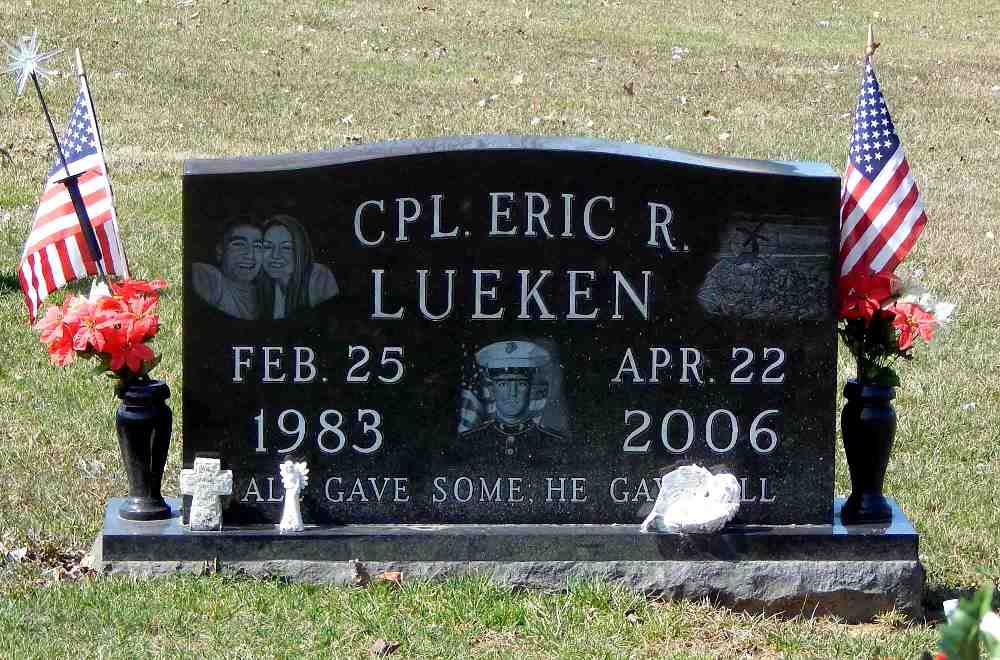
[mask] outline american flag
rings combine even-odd
[[[484,388],[480,368],[474,354],[466,356],[463,366],[459,407],[459,417],[458,432],[462,433],[471,430],[485,421],[484,417],[492,415],[490,409],[496,404],[490,399],[484,400],[490,393],[489,388]]]
[[[29,235],[20,261],[18,274],[31,322],[35,320],[41,302],[53,291],[76,279],[97,274],[97,268],[90,254],[66,186],[59,181],[66,173],[57,154],[55,163],[48,174]],[[81,76],[81,87],[60,144],[70,173],[80,173],[79,187],[102,252],[105,270],[124,278],[128,278],[128,265],[120,239],[110,183],[86,79]]]
[[[926,223],[923,204],[880,88],[871,58],[867,55],[858,97],[848,159],[843,181],[841,211],[840,276],[853,272],[876,273],[892,272],[909,252]]]

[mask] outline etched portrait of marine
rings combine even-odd
[[[560,366],[548,348],[537,341],[509,340],[489,344],[477,350],[467,365],[463,380],[459,410],[458,443],[464,454],[473,454],[503,462],[524,459],[537,460],[552,453],[563,454],[569,439],[565,410],[560,396],[554,391],[561,382]]]
[[[240,218],[226,225],[215,247],[215,264],[198,262],[192,264],[192,282],[194,290],[202,300],[229,316],[243,320],[282,319],[293,316],[298,310],[313,307],[337,295],[338,287],[335,277],[328,267],[315,261],[311,242],[305,229],[297,219],[280,213],[261,223],[249,218]]]

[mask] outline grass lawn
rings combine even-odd
[[[900,272],[920,271],[927,287],[959,305],[956,325],[944,341],[904,368],[896,402],[901,422],[886,484],[920,530],[929,608],[987,578],[1000,580],[1000,332],[1000,194],[996,187],[1000,158],[1000,2],[912,2],[875,13],[862,1],[743,2],[386,0],[362,2],[195,0],[137,0],[84,3],[0,0],[0,40],[38,28],[44,47],[82,48],[109,155],[124,238],[135,274],[174,282],[163,298],[159,375],[181,392],[180,164],[187,157],[267,154],[444,134],[504,133],[588,136],[742,157],[820,160],[840,168],[845,159],[866,24],[876,24],[880,81],[925,200],[930,224]],[[7,549],[26,547],[42,561],[0,563],[0,657],[274,656],[365,657],[379,638],[402,643],[394,657],[914,657],[936,644],[933,626],[892,616],[862,627],[803,616],[789,622],[695,603],[660,603],[605,585],[583,583],[562,594],[514,592],[473,580],[346,589],[227,578],[97,579],[52,584],[49,557],[86,547],[98,532],[105,500],[127,489],[113,431],[113,389],[81,368],[51,368],[29,327],[14,272],[53,150],[36,101],[28,94],[15,102],[8,77],[0,95],[0,211],[0,543]],[[59,125],[77,91],[69,55],[46,93]],[[184,427],[177,400],[175,434],[165,484],[176,486]],[[847,472],[839,449],[837,492],[849,491]],[[853,372],[842,358],[840,380]]]

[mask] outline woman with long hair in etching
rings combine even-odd
[[[305,230],[299,221],[288,215],[272,216],[265,224],[263,230],[263,270],[267,277],[261,279],[262,284],[260,292],[262,318],[284,319],[292,316],[297,310],[314,306],[336,295],[338,288],[334,274],[325,266],[315,262],[311,243]]]

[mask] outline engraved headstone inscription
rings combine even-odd
[[[658,495],[658,477],[683,464],[736,475],[743,499],[735,523],[830,524],[833,518],[836,358],[834,299],[839,177],[826,165],[730,160],[649,147],[567,138],[479,137],[396,142],[301,156],[189,161],[184,174],[184,463],[190,467],[199,453],[211,453],[233,472],[233,494],[224,499],[224,525],[279,522],[284,494],[277,467],[286,460],[307,462],[311,473],[300,498],[306,525],[366,523],[641,523]]]

